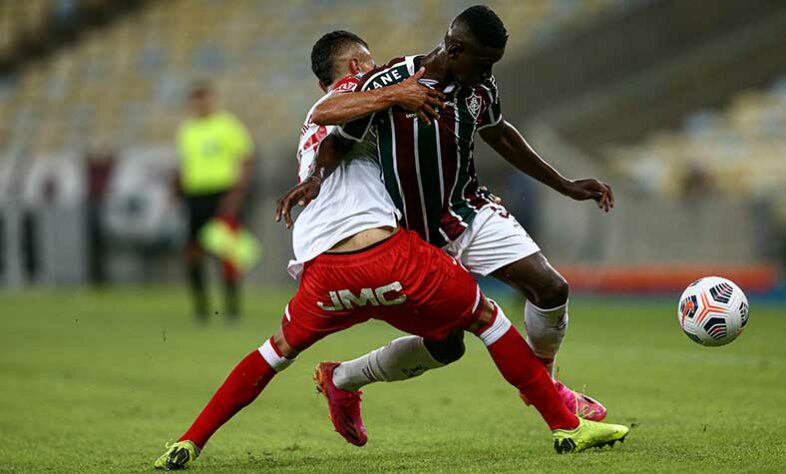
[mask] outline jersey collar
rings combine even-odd
[[[420,79],[419,82],[429,87],[436,89],[441,89],[444,94],[449,94],[458,89],[458,85],[456,82],[444,85],[433,79]],[[405,57],[405,59],[410,75],[414,75],[417,70],[420,69],[422,60],[425,56],[424,54]]]
[[[333,86],[328,89],[328,93],[341,88],[343,86],[352,81],[356,80],[356,77],[350,74],[344,77],[334,84]]]

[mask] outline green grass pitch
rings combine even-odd
[[[785,472],[786,463],[786,315],[781,307],[752,303],[750,325],[738,341],[721,348],[700,348],[681,333],[676,322],[675,301],[573,297],[570,329],[558,361],[563,381],[602,400],[610,410],[609,420],[635,426],[624,445],[560,457],[553,452],[550,434],[535,411],[523,405],[514,390],[499,376],[480,341],[467,336],[467,354],[460,362],[410,381],[366,387],[363,409],[371,440],[363,449],[350,446],[332,431],[323,399],[316,393],[310,375],[319,360],[350,358],[377,347],[400,333],[374,321],[321,341],[275,379],[259,399],[218,432],[195,465],[194,472],[240,473],[263,472],[605,472]],[[122,473],[151,471],[153,460],[184,431],[236,362],[264,341],[277,326],[287,293],[247,289],[246,319],[238,326],[225,326],[217,316],[209,327],[195,327],[189,318],[186,294],[181,289],[159,289],[87,292],[0,294],[0,472]],[[503,301],[509,317],[520,326],[522,305]]]

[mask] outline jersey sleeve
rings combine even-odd
[[[485,107],[482,113],[478,130],[497,125],[501,122],[502,116],[498,88],[494,76],[492,76],[481,84],[481,88],[485,94],[484,103]]]
[[[352,92],[358,92],[376,89],[400,83],[409,77],[410,73],[406,58],[397,58],[386,65],[373,70],[362,77]],[[345,123],[337,128],[337,133],[341,136],[348,139],[359,142],[363,141],[378,115],[378,112]]]
[[[377,113],[373,113],[351,121],[337,127],[336,131],[341,137],[358,142],[362,142],[365,138],[368,132],[375,120]]]

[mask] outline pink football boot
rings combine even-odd
[[[328,404],[330,418],[336,431],[348,442],[357,446],[364,446],[368,441],[367,431],[362,420],[360,406],[362,392],[344,390],[337,387],[333,382],[333,371],[341,363],[337,362],[323,362],[318,365],[313,377],[319,392],[323,394]]]
[[[559,381],[555,380],[555,387],[566,406],[574,413],[578,416],[585,419],[593,421],[602,421],[607,416],[607,409],[598,401],[580,392],[573,391]]]

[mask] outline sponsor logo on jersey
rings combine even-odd
[[[407,300],[406,294],[402,293],[403,288],[399,280],[388,284],[375,289],[369,288],[362,288],[357,296],[350,289],[345,289],[328,292],[328,296],[331,300],[329,304],[319,301],[317,303],[318,307],[326,311],[332,311],[349,310],[370,305],[375,306],[385,306],[400,305]]]
[[[371,86],[374,90],[400,81],[403,79],[400,73],[397,69],[393,69],[382,75],[378,76],[372,81]]]

